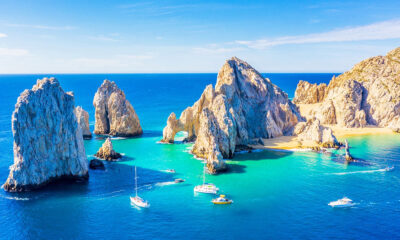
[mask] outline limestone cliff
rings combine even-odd
[[[78,123],[82,130],[83,138],[85,139],[89,139],[93,136],[92,135],[89,128],[89,115],[81,106],[77,106],[75,109],[75,113]]]
[[[303,142],[312,142],[311,145],[320,145],[321,147],[330,148],[338,147],[340,145],[336,138],[333,134],[331,129],[327,127],[321,125],[319,120],[314,118],[315,119],[310,119],[306,122],[301,122],[297,124],[294,130],[294,134],[297,135],[297,139]]]
[[[211,172],[215,172],[225,169],[223,158],[232,158],[237,145],[247,145],[261,138],[270,138],[292,134],[294,126],[302,119],[298,112],[296,107],[288,98],[287,94],[258,72],[247,63],[235,57],[226,61],[218,74],[215,90],[211,85],[206,87],[199,100],[192,106],[184,110],[178,120],[173,112],[169,117],[165,128],[164,128],[162,141],[172,143],[177,132],[182,131],[188,132],[188,138],[195,141],[192,153],[207,160],[208,167]]]
[[[45,78],[36,82],[31,90],[25,90],[18,98],[12,117],[12,129],[14,140],[14,163],[10,168],[10,172],[8,178],[3,187],[7,191],[22,191],[34,189],[44,185],[54,180],[65,178],[88,178],[88,165],[84,147],[81,129],[78,124],[74,111],[74,99],[73,94],[64,92],[59,83],[55,78]]]
[[[321,86],[313,86],[311,92],[309,87],[311,84],[300,82],[296,90],[294,102],[299,105],[310,104],[315,104],[302,113],[309,119],[315,117],[321,120],[321,124],[337,124],[340,126],[353,128],[362,127],[369,125],[375,125],[381,127],[390,127],[394,129],[399,129],[400,120],[400,47],[391,51],[385,56],[379,56],[370,58],[359,63],[350,70],[332,79],[327,87]],[[323,93],[314,89],[319,88]]]
[[[104,81],[97,91],[94,98],[93,103],[95,110],[95,127],[94,134],[106,134],[114,136],[124,136],[128,137],[140,135],[142,134],[142,130],[139,119],[134,109],[130,103],[126,98],[124,93],[115,83],[105,79]]]
[[[109,161],[114,161],[122,157],[122,155],[113,150],[113,146],[110,138],[107,138],[106,140],[98,151],[95,155],[96,157]]]

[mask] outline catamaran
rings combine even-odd
[[[150,207],[150,203],[149,205],[148,201],[143,200],[142,198],[138,196],[137,185],[137,170],[135,165],[135,186],[136,196],[134,197],[130,196],[131,204],[135,205],[139,207],[147,208]]]
[[[214,184],[210,183],[206,183],[205,180],[205,175],[206,167],[204,164],[203,173],[203,183],[204,184],[195,186],[194,191],[195,192],[205,193],[212,194],[217,194],[217,193],[219,190]]]

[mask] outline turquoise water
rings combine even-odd
[[[178,113],[196,101],[207,84],[215,83],[216,74],[113,74],[109,75],[57,75],[65,91],[75,91],[76,103],[89,111],[91,125],[94,121],[92,102],[95,91],[105,77],[115,81],[125,92],[139,116],[144,130],[143,137],[127,139],[114,139],[113,143],[116,150],[125,154],[124,160],[120,162],[106,163],[107,171],[90,171],[90,181],[86,184],[74,184],[60,183],[36,192],[13,194],[0,191],[0,239],[206,239],[210,238],[225,239],[391,239],[400,238],[400,233],[398,229],[400,208],[400,165],[400,135],[380,135],[348,138],[354,156],[362,160],[359,164],[347,166],[342,163],[342,151],[323,154],[307,152],[264,151],[238,155],[228,162],[232,170],[228,173],[215,176],[207,176],[207,181],[214,183],[235,202],[230,206],[215,206],[210,203],[211,195],[194,195],[192,187],[201,183],[202,163],[187,152],[191,144],[158,145],[166,119],[171,111]],[[0,80],[6,88],[0,94],[0,147],[2,154],[0,165],[1,182],[6,180],[9,166],[13,162],[10,117],[19,93],[33,85],[38,76],[28,75],[1,75]],[[302,79],[314,82],[327,82],[333,74],[268,74],[272,81],[293,96],[297,80]],[[151,208],[142,210],[131,207],[129,198],[133,193],[133,165],[138,167],[139,194],[151,203]],[[353,199],[358,205],[349,209],[332,209],[326,204],[344,196]],[[86,153],[90,159],[102,143],[101,139],[85,140]],[[184,178],[186,182],[172,185],[173,178]],[[172,175],[161,170],[174,168],[178,174]],[[395,166],[395,171],[387,172],[381,170],[388,166]]]

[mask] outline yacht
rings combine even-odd
[[[343,198],[336,201],[333,201],[328,204],[329,206],[338,208],[351,207],[355,205],[355,203],[350,199],[346,197]]]
[[[203,173],[203,183],[204,184],[195,186],[194,191],[195,192],[204,193],[213,194],[217,194],[217,193],[219,190],[214,184],[210,183],[206,183],[205,180],[205,175],[206,167],[204,164]]]
[[[177,172],[173,169],[168,169],[166,170],[164,171],[166,172],[171,173],[175,173]]]
[[[233,200],[231,200],[225,197],[225,195],[219,195],[221,196],[217,198],[212,200],[212,203],[217,204],[229,204],[233,203]]]
[[[143,200],[142,198],[138,196],[137,187],[137,170],[135,165],[135,187],[136,195],[134,197],[130,196],[131,204],[138,206],[136,207],[148,208],[150,207],[150,203],[149,205],[148,201]]]

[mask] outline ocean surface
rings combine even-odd
[[[207,181],[216,184],[234,203],[230,205],[215,206],[210,202],[213,196],[192,193],[194,186],[201,183],[203,164],[188,153],[192,144],[156,144],[162,138],[162,130],[170,113],[174,112],[178,115],[199,98],[206,85],[215,83],[217,74],[74,74],[68,75],[56,74],[64,90],[74,92],[76,105],[80,105],[89,112],[92,131],[94,122],[94,110],[92,103],[95,92],[105,78],[115,81],[135,108],[144,130],[143,136],[129,139],[115,138],[113,144],[116,151],[124,154],[123,161],[106,163],[106,171],[90,170],[90,181],[86,184],[57,183],[39,191],[13,194],[0,190],[0,239],[400,239],[400,135],[379,135],[348,138],[352,153],[356,158],[361,159],[360,163],[348,166],[343,164],[343,151],[334,151],[323,154],[308,152],[263,151],[246,154],[239,154],[228,162],[231,172],[214,176],[207,176]],[[8,166],[13,163],[11,115],[18,96],[25,89],[31,88],[42,75],[0,75],[0,82],[4,89],[0,91],[0,182],[4,182],[8,175]],[[335,73],[329,74],[265,74],[292,98],[298,81],[305,80],[315,83],[328,82]],[[138,170],[139,195],[151,203],[150,209],[138,209],[131,206],[129,197],[134,194],[134,165]],[[353,199],[358,205],[348,209],[333,209],[326,204],[345,196]],[[85,141],[86,154],[90,160],[104,140],[95,138]],[[173,183],[174,178],[184,178],[186,182],[178,184]],[[177,173],[173,175],[162,170],[174,168]],[[386,166],[395,166],[394,172],[385,171]]]

